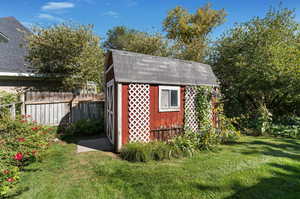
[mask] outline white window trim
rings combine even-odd
[[[159,100],[158,98],[159,104],[159,112],[176,112],[180,111],[180,86],[159,86]],[[178,106],[173,108],[174,107],[170,108],[162,108],[161,105],[161,94],[162,90],[166,90],[164,89],[171,90],[176,90],[178,93]]]

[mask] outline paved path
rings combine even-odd
[[[90,139],[84,140],[80,140],[77,144],[77,153],[93,151],[113,151],[113,148],[111,144],[107,138],[105,137],[101,137],[103,138]]]

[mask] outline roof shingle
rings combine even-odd
[[[8,42],[0,42],[0,72],[26,73],[31,71],[29,64],[25,61],[24,57],[26,54],[26,49],[24,48],[25,40],[25,35],[33,34],[13,17],[5,17],[0,19],[0,32],[7,37]]]
[[[115,78],[116,82],[125,83],[144,83],[155,84],[178,85],[201,85],[218,86],[218,82],[216,77],[213,72],[210,66],[208,65],[196,62],[182,60],[165,57],[161,57],[142,54],[124,51],[116,50],[111,50],[113,61]]]

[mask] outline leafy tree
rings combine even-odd
[[[245,23],[238,24],[222,37],[217,43],[211,56],[211,63],[215,72],[221,83],[221,89],[227,101],[225,106],[227,113],[235,116],[244,113],[254,113],[260,110],[269,110],[274,114],[299,113],[300,107],[300,43],[299,25],[294,19],[294,11],[281,8],[277,10],[272,9],[262,18],[256,17]],[[266,113],[260,113],[261,116]]]
[[[48,28],[36,28],[33,30],[35,34],[28,37],[28,54],[26,58],[31,64],[34,69],[39,73],[45,74],[49,76],[54,75],[61,77],[63,85],[69,88],[81,87],[88,81],[93,81],[99,83],[100,86],[103,69],[104,54],[100,46],[100,38],[92,33],[92,26],[75,25],[65,24],[61,24]]]
[[[224,10],[216,10],[212,9],[210,4],[204,5],[204,7],[197,9],[196,13],[192,14],[185,9],[179,6],[169,11],[168,15],[164,21],[163,25],[164,29],[167,33],[167,38],[174,41],[175,55],[176,57],[187,60],[199,61],[203,61],[205,56],[208,43],[208,37],[212,30],[216,27],[223,23],[225,18],[226,14]]]
[[[124,26],[117,26],[107,32],[107,40],[105,41],[103,46],[108,49],[114,49],[130,51],[140,53],[153,55],[160,56],[165,56],[169,55],[168,46],[168,44],[166,40],[159,34],[151,34],[144,32],[138,31],[134,29],[130,29]]]

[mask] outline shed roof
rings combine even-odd
[[[4,42],[0,42],[0,72],[17,73],[26,73],[31,72],[29,65],[25,60],[24,57],[26,54],[26,49],[20,46],[26,41],[24,40],[25,36],[32,33],[15,19],[14,17],[5,17],[0,19],[0,32],[2,36],[8,41]]]
[[[155,84],[178,85],[203,85],[218,86],[217,79],[209,65],[191,61],[187,61],[171,58],[154,56],[136,53],[125,51],[115,50],[111,50],[113,62],[114,73],[116,82],[125,83],[144,83]]]

